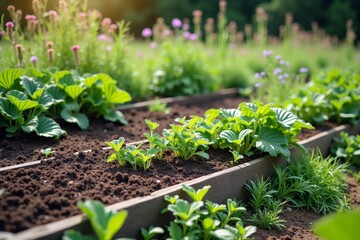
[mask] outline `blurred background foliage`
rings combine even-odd
[[[283,24],[285,20],[285,14],[290,11],[294,17],[294,22],[298,22],[304,30],[311,30],[311,23],[315,21],[329,34],[338,36],[341,40],[345,37],[346,31],[346,21],[351,18],[354,23],[354,30],[358,35],[360,32],[360,0],[228,0],[228,8],[227,15],[229,20],[235,21],[238,25],[239,29],[244,29],[244,24],[255,23],[255,9],[260,6],[264,8],[268,14],[268,32],[272,35],[279,35],[279,26]],[[218,4],[218,0],[112,0],[89,0],[89,6],[100,10],[106,16],[112,18],[113,21],[122,20],[126,20],[131,22],[131,31],[135,36],[139,36],[143,28],[152,26],[158,17],[163,17],[168,24],[174,17],[181,18],[192,18],[192,11],[199,9],[203,12],[203,19],[216,16],[219,10]],[[31,0],[1,0],[0,8],[0,12],[5,15],[5,21],[10,19],[6,10],[7,5],[11,4],[23,10],[24,14],[31,13]],[[56,9],[58,0],[48,0],[49,9]]]

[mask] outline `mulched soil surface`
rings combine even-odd
[[[20,139],[7,139],[0,136],[0,166],[7,166],[42,159],[40,149],[50,147],[55,151],[54,160],[41,162],[38,166],[31,168],[22,168],[0,173],[0,187],[6,190],[4,195],[0,199],[0,231],[18,232],[22,230],[75,215],[79,213],[75,203],[80,200],[97,199],[106,204],[110,204],[140,196],[147,195],[157,190],[231,167],[228,160],[232,158],[228,151],[210,151],[210,160],[205,160],[198,157],[191,161],[186,161],[176,158],[168,152],[164,161],[155,160],[149,171],[134,170],[129,167],[120,167],[115,163],[107,164],[105,160],[110,153],[100,149],[105,146],[104,142],[123,136],[130,142],[144,139],[143,134],[147,129],[143,119],[150,119],[161,124],[158,132],[167,127],[169,123],[174,123],[173,119],[180,116],[201,115],[209,108],[234,108],[245,99],[237,98],[228,98],[199,104],[176,104],[170,107],[171,111],[168,115],[160,113],[150,113],[145,110],[129,110],[123,111],[130,124],[126,126],[120,126],[100,120],[92,119],[90,129],[82,132],[74,126],[66,124],[64,128],[68,131],[68,135],[58,141],[38,138],[33,136],[26,136]],[[289,227],[295,235],[287,234],[293,239],[297,232],[302,232],[301,228],[317,217],[308,212],[301,226],[294,224],[300,222],[301,217],[294,215],[294,222],[288,221]],[[313,131],[306,131],[299,139],[304,139],[322,131],[330,129],[334,125],[328,124],[324,127]],[[72,153],[92,148],[92,152],[75,155]],[[268,232],[266,236],[277,234]],[[299,214],[294,211],[290,214]]]

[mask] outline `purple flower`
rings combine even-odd
[[[105,41],[104,42],[109,40],[108,36],[104,34],[101,34],[97,36],[97,39],[101,41]]]
[[[264,50],[263,52],[263,56],[266,57],[270,57],[272,55],[272,51],[270,50]]]
[[[262,84],[258,82],[256,83],[255,84],[255,88],[259,88],[261,85]]]
[[[4,25],[8,28],[13,28],[14,27],[14,23],[12,22],[8,22]]]
[[[257,79],[261,79],[262,78],[260,74],[261,73],[255,73],[254,77]]]
[[[285,79],[289,77],[289,74],[288,73],[284,73],[283,76]]]
[[[284,76],[283,75],[279,75],[278,78],[278,80],[282,81],[283,79],[284,81]]]
[[[171,35],[171,31],[169,29],[165,29],[167,30],[164,30],[164,36],[170,36]]]
[[[190,40],[191,33],[187,31],[186,30],[183,34],[184,39],[186,40]]]
[[[149,28],[144,28],[142,32],[142,37],[147,38],[151,37],[152,35],[152,30]]]
[[[302,73],[308,73],[308,69],[305,67],[303,67],[299,69],[299,72]]]
[[[195,41],[199,38],[198,37],[196,33],[192,33],[190,36],[189,40],[191,41]]]
[[[177,18],[174,18],[172,21],[172,26],[175,28],[181,28],[182,24],[181,20]]]
[[[279,65],[285,65],[287,63],[283,60],[280,60],[279,63]]]
[[[282,79],[280,80],[281,84],[285,84],[285,79]]]
[[[266,72],[263,71],[259,74],[263,77],[267,76],[266,75]]]
[[[277,60],[281,60],[281,57],[282,56],[278,55],[275,57]]]
[[[186,23],[184,23],[182,27],[182,28],[184,31],[188,31],[190,29],[190,25]]]
[[[30,58],[30,62],[35,63],[39,60],[38,59],[36,56],[31,56]]]
[[[280,68],[275,68],[273,72],[274,75],[279,75],[282,71],[282,69]]]

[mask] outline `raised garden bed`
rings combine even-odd
[[[11,185],[10,196],[5,195],[1,202],[1,207],[4,214],[0,222],[1,229],[16,232],[37,225],[61,219],[60,221],[28,229],[15,235],[15,239],[26,239],[30,236],[34,238],[60,239],[64,230],[70,228],[77,228],[85,232],[89,228],[87,223],[81,223],[82,219],[81,215],[73,216],[79,212],[75,206],[77,200],[88,198],[98,199],[107,204],[113,204],[109,208],[118,210],[126,208],[129,212],[129,216],[120,234],[136,237],[140,228],[164,223],[166,218],[160,216],[159,212],[165,205],[162,197],[167,194],[180,194],[181,184],[185,183],[196,188],[211,184],[212,188],[206,198],[216,202],[222,202],[227,198],[241,198],[245,196],[241,190],[244,183],[258,175],[268,175],[272,173],[274,164],[282,164],[286,162],[283,158],[269,159],[269,157],[264,157],[233,167],[228,164],[232,156],[226,151],[211,152],[210,162],[200,159],[193,161],[185,161],[168,156],[166,161],[156,161],[150,171],[145,172],[133,170],[129,168],[121,168],[121,174],[118,166],[104,162],[108,152],[101,150],[102,145],[87,153],[82,153],[75,155],[71,151],[55,155],[53,160],[44,162],[28,169],[22,168],[1,172],[1,185],[8,189]],[[325,154],[333,136],[345,130],[355,133],[360,132],[359,125],[355,127],[339,126],[331,130],[323,132],[300,142],[310,148],[319,147]],[[221,103],[223,108],[237,107],[239,100],[232,106]],[[131,185],[133,189],[123,190],[124,185]],[[213,106],[206,102],[206,108],[201,111]],[[297,149],[292,149],[293,155],[297,153]],[[140,186],[148,186],[143,190],[139,189]],[[26,213],[26,209],[30,209],[30,213]],[[70,194],[69,189],[75,191]],[[180,115],[188,115],[180,112]],[[188,113],[192,114],[203,114],[201,113]],[[52,215],[48,214],[52,210]]]

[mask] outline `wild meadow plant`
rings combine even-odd
[[[304,67],[300,68],[297,72],[293,72],[289,71],[290,63],[284,59],[279,55],[274,56],[272,50],[263,50],[263,56],[267,62],[267,67],[262,71],[255,74],[256,83],[255,84],[255,93],[252,97],[252,100],[269,102],[276,103],[280,103],[288,99],[292,95],[298,92],[299,88],[301,88],[305,83],[308,76],[308,69]]]
[[[103,17],[99,11],[88,8],[88,1],[72,0],[68,1],[60,0],[56,10],[47,10],[47,1],[33,0],[32,3],[33,15],[26,15],[24,19],[20,15],[21,10],[17,10],[13,5],[8,6],[8,10],[12,20],[6,23],[1,23],[1,28],[7,30],[2,45],[3,58],[0,62],[0,70],[19,67],[35,67],[44,69],[51,67],[55,67],[60,70],[77,70],[80,74],[105,72],[113,78],[118,80],[118,86],[122,88],[127,88],[129,84],[131,76],[131,72],[126,65],[126,53],[125,49],[128,41],[127,33],[129,28],[129,24],[124,22],[114,22],[109,18]],[[26,21],[25,28],[20,28],[24,20]]]

